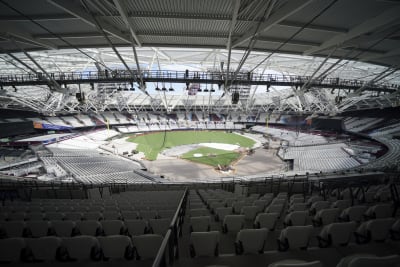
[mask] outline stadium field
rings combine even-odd
[[[221,131],[172,131],[168,132],[162,132],[145,134],[128,138],[128,141],[138,144],[137,150],[143,152],[148,160],[156,160],[158,154],[165,149],[181,145],[195,144],[200,143],[217,143],[237,145],[241,147],[247,147],[251,148],[255,144],[254,140],[248,138],[234,133],[229,133]]]
[[[200,147],[202,148],[195,149],[186,153],[181,156],[181,158],[191,161],[195,162],[209,165],[215,167],[227,165],[230,165],[231,163],[239,158],[241,154],[237,152],[232,151],[228,151],[220,149],[205,147]],[[197,157],[196,158],[195,154],[202,155]]]

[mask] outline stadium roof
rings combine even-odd
[[[308,76],[312,78],[327,78],[355,79],[370,83],[380,83],[382,88],[395,84],[393,91],[380,96],[374,92],[366,94],[364,84],[356,92],[336,91],[338,95],[347,99],[338,102],[333,89],[311,91],[305,86],[296,91],[291,87],[283,93],[277,93],[281,103],[289,99],[291,108],[295,111],[335,112],[358,108],[395,106],[399,104],[398,90],[400,82],[399,68],[400,56],[400,2],[393,0],[298,0],[294,1],[276,0],[143,0],[139,1],[117,0],[0,0],[0,74],[14,74],[32,72],[62,72],[90,71],[103,66],[122,69],[126,66],[148,70],[214,70],[253,71],[258,74],[271,73]],[[73,109],[66,109],[59,103],[71,101],[48,89],[44,88],[23,88],[23,92],[10,88],[0,91],[0,104],[4,108],[26,107],[44,113],[50,112],[37,107],[57,106],[56,111],[75,110],[76,106],[72,104]],[[257,101],[261,103],[277,102],[276,95],[266,94],[265,86],[252,86],[250,96],[243,105],[247,108]],[[142,98],[147,99],[135,104],[151,107],[151,103],[162,103],[167,110],[169,96],[162,96],[156,92],[155,96],[133,97],[132,103]],[[182,101],[182,95],[170,97],[177,100],[176,107],[187,102],[200,104],[217,102],[223,93],[216,97],[206,94],[210,100],[204,100],[202,94],[192,101]],[[105,108],[120,110],[121,105],[110,105]],[[42,102],[31,103],[41,98]],[[129,101],[125,101],[122,106],[126,106]]]

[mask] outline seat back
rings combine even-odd
[[[46,236],[44,237],[27,239],[27,244],[30,249],[35,260],[44,261],[54,261],[57,259],[57,255],[59,251],[59,249],[62,243],[62,239],[60,237],[50,236]]]
[[[243,206],[240,213],[244,215],[246,220],[251,220],[252,222],[255,218],[258,212],[258,207],[256,206]]]
[[[210,230],[211,223],[211,219],[210,216],[200,216],[198,217],[191,217],[190,220],[190,225],[191,231],[196,232],[205,232]]]
[[[223,222],[224,228],[225,226],[226,231],[231,232],[237,232],[243,228],[244,226],[245,220],[245,216],[243,215],[227,215],[224,220]]]
[[[351,239],[352,235],[356,228],[356,224],[353,220],[352,222],[334,223],[327,225],[322,229],[321,233],[326,232],[326,235],[329,236],[333,246],[336,246],[345,244],[349,243],[350,239]]]
[[[197,256],[197,257],[202,256],[217,256],[218,254],[219,232],[217,231],[213,231],[209,232],[192,232],[190,236],[191,254],[192,257]]]
[[[95,220],[87,220],[85,221],[80,221],[76,222],[76,225],[80,233],[80,234],[85,235],[94,236],[98,235],[101,231],[101,225],[99,221]]]
[[[26,248],[26,244],[24,239],[20,237],[16,237],[18,238],[12,238],[0,239],[0,262],[17,262],[21,260],[21,254],[22,250]]]
[[[321,267],[323,266],[321,262],[319,261],[306,262],[301,260],[282,260],[284,261],[274,263],[267,266],[270,267]]]
[[[26,223],[23,221],[3,221],[5,222],[1,222],[0,228],[3,230],[7,238],[14,237],[23,237],[25,228],[26,228]]]
[[[171,223],[171,219],[167,218],[163,218],[165,219],[150,219],[149,221],[149,225],[154,235],[155,234],[163,236],[165,235],[169,228]]]
[[[147,222],[144,220],[134,219],[136,220],[125,220],[124,223],[128,231],[129,235],[133,236],[146,234],[145,233],[147,229]]]
[[[390,267],[399,266],[400,264],[400,256],[398,255],[392,255],[380,257],[376,256],[363,256],[359,255],[361,256],[354,257],[349,263],[348,267],[377,267],[375,266],[384,267]]]
[[[309,241],[313,227],[310,225],[306,225],[308,226],[290,226],[282,230],[281,233],[280,240],[282,241],[286,239],[288,243],[290,249],[293,249],[304,248],[308,246]]]
[[[255,225],[260,228],[266,228],[270,230],[273,230],[279,217],[279,214],[277,213],[261,213],[257,215],[255,221]]]
[[[120,220],[103,220],[105,221],[101,221],[101,224],[103,231],[106,236],[111,235],[119,235],[123,233],[124,227],[124,222]]]
[[[163,238],[161,235],[153,234],[148,234],[144,235],[134,236],[132,238],[132,242],[136,252],[137,259],[141,259],[142,260],[147,259],[151,259],[155,258],[157,254],[163,240]]]
[[[287,215],[285,219],[285,223],[288,225],[295,226],[303,226],[307,223],[306,222],[308,216],[308,212],[306,211],[293,211]]]
[[[50,222],[47,221],[37,220],[26,221],[26,226],[33,238],[34,237],[40,237],[47,236],[49,229],[50,225],[51,226]]]
[[[221,221],[223,221],[226,215],[231,215],[232,213],[232,208],[230,207],[219,207],[221,208],[217,208],[215,211],[216,217],[215,215],[216,220]]]
[[[262,229],[244,229],[239,231],[236,238],[237,245],[239,246],[241,251],[239,251],[245,254],[253,254],[262,253],[263,251],[265,242],[267,238],[268,233],[268,229],[264,228],[260,228]]]
[[[126,258],[127,252],[131,250],[132,248],[132,244],[131,240],[128,236],[120,235],[110,235],[112,236],[99,237],[97,238],[100,244],[103,253],[103,257],[107,259],[122,259]]]
[[[329,209],[323,209],[317,212],[316,216],[315,217],[321,220],[322,224],[325,225],[335,222],[337,218],[339,213],[339,209],[337,208],[331,208]]]
[[[361,206],[354,206],[344,209],[340,217],[344,217],[344,218],[348,217],[349,221],[354,221],[359,222],[362,220],[364,212],[368,209],[367,208],[366,206],[359,205]]]
[[[371,236],[371,240],[377,241],[381,241],[386,239],[388,236],[392,225],[394,224],[395,220],[394,218],[384,218],[382,219],[377,219],[371,220],[366,223],[366,228],[368,232],[369,232]]]
[[[65,247],[68,253],[68,255],[70,259],[79,260],[87,260],[93,258],[94,251],[99,251],[100,246],[98,241],[95,237],[91,236],[81,235],[82,236],[68,237],[62,239],[62,243],[63,247]]]
[[[209,211],[207,209],[203,208],[198,208],[200,209],[190,209],[190,212],[189,213],[191,217],[205,216],[210,215]]]

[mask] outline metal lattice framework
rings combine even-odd
[[[160,1],[154,0],[133,1],[125,0],[18,0],[0,0],[0,77],[0,108],[27,109],[46,114],[115,110],[131,113],[146,110],[169,112],[176,110],[192,110],[247,113],[294,111],[294,112],[334,114],[348,110],[399,106],[400,18],[400,7],[397,1],[385,0],[357,0],[353,1],[335,0],[223,0],[219,1],[173,0]],[[90,80],[89,84],[77,81],[69,82],[59,79],[59,73],[112,73],[116,71],[126,73],[129,79]],[[203,73],[217,73],[221,78],[206,82],[185,79],[171,80],[172,73],[186,70]],[[254,77],[269,75],[276,77],[302,77],[302,82],[281,84],[271,80],[267,83],[246,82],[240,76],[247,73]],[[232,94],[240,90],[240,102],[232,104]],[[86,101],[76,101],[76,92],[85,92]],[[202,92],[190,93],[185,88],[199,86]],[[146,73],[159,71],[163,76],[146,77]],[[158,85],[176,90],[154,91]],[[21,75],[40,78],[21,81]]]

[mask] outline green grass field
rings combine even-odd
[[[138,143],[137,150],[143,152],[148,160],[156,160],[158,153],[167,148],[171,148],[176,146],[183,145],[201,143],[213,143],[236,144],[242,147],[252,147],[255,143],[253,140],[237,134],[218,131],[172,131],[164,133],[164,132],[146,134],[129,138],[128,141]],[[165,142],[163,141],[165,136]]]
[[[206,147],[200,147],[202,148],[195,149],[184,154],[183,154],[181,158],[195,162],[210,165],[214,167],[217,167],[219,163],[219,165],[228,165],[233,161],[237,160],[240,156],[240,153],[232,151],[229,151],[218,149]],[[197,153],[204,155],[201,157],[195,157],[193,156]],[[216,156],[209,156],[207,155],[212,154]]]

